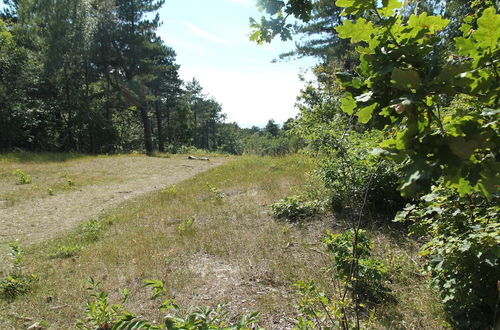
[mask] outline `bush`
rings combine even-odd
[[[433,285],[440,291],[442,300],[448,313],[450,323],[460,329],[484,329],[495,324],[495,312],[498,307],[498,293],[497,282],[500,277],[500,225],[498,221],[500,210],[500,198],[498,193],[490,202],[476,194],[460,197],[456,191],[440,186],[436,186],[432,193],[423,197],[418,204],[408,206],[396,216],[398,221],[410,221],[412,233],[426,237],[430,237],[430,241],[422,247],[421,254],[427,258],[426,270],[431,274]]]
[[[17,242],[15,242],[10,244],[10,249],[11,249],[9,254],[12,259],[13,264],[13,268],[11,272],[3,278],[0,278],[0,297],[9,301],[13,300],[19,295],[29,292],[36,281],[38,277],[34,274],[28,275],[24,274],[22,267],[22,259],[25,252],[20,248]]]
[[[283,219],[292,221],[296,221],[309,218],[317,214],[321,211],[321,203],[318,201],[306,201],[302,196],[296,195],[287,197],[271,205],[271,210],[274,217],[278,219]]]
[[[371,257],[372,244],[364,230],[358,230],[356,251],[353,250],[355,235],[355,231],[351,229],[339,234],[328,232],[322,240],[333,257],[333,268],[337,277],[352,289],[356,286],[356,294],[363,299],[374,302],[378,302],[387,297],[390,290],[385,284],[387,277],[387,268],[384,263]],[[358,259],[355,271],[352,270],[355,254]]]
[[[367,131],[361,134],[352,130],[342,143],[338,142],[336,137],[332,137],[331,145],[323,145],[322,149],[324,157],[320,159],[316,173],[329,192],[330,204],[333,210],[340,211],[347,209],[360,208],[367,188],[368,190],[366,205],[367,210],[373,213],[388,214],[391,218],[406,204],[407,200],[403,198],[398,190],[400,178],[399,167],[389,161],[382,160],[377,156],[370,153],[370,151],[382,137],[377,131]]]

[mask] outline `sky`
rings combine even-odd
[[[255,8],[255,0],[167,0],[159,12],[162,25],[157,32],[164,41],[177,52],[177,62],[180,66],[180,77],[187,82],[193,78],[198,79],[206,92],[222,104],[223,112],[227,114],[227,122],[237,122],[241,127],[264,126],[270,118],[281,124],[298,113],[293,104],[303,84],[297,76],[301,71],[311,67],[314,63],[314,59],[302,59],[285,62],[271,63],[280,54],[294,49],[294,41],[284,43],[275,39],[271,44],[261,45],[249,41],[249,17],[259,18],[262,14]]]

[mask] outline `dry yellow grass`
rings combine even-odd
[[[330,257],[321,251],[320,239],[326,229],[336,229],[331,217],[297,226],[273,220],[269,213],[269,205],[277,200],[301,190],[313,165],[310,159],[300,156],[280,158],[243,157],[223,166],[212,169],[163,191],[150,193],[124,203],[99,216],[104,228],[97,242],[86,240],[83,234],[77,231],[29,249],[26,261],[26,273],[39,273],[40,281],[31,293],[18,297],[11,305],[0,301],[0,323],[2,329],[19,328],[44,319],[54,329],[73,328],[76,319],[82,317],[87,294],[85,287],[89,275],[102,283],[102,288],[109,293],[112,301],[118,302],[120,288],[128,288],[132,294],[125,308],[146,318],[160,318],[156,303],[149,300],[150,294],[143,286],[143,279],[159,279],[165,282],[170,295],[183,307],[209,305],[230,302],[232,312],[237,313],[259,310],[261,314],[261,325],[270,329],[286,329],[293,325],[295,297],[292,284],[299,280],[315,279],[319,285],[328,288],[329,279],[321,268],[329,266]],[[440,322],[433,319],[436,313],[429,305],[434,303],[421,278],[411,277],[411,258],[416,258],[414,245],[397,243],[387,234],[374,232],[374,239],[379,241],[377,253],[387,256],[383,251],[387,247],[412,256],[393,263],[396,270],[410,273],[392,287],[399,291],[406,285],[419,292],[423,303],[401,301],[381,307],[381,316],[375,321],[376,327],[436,329]],[[75,257],[50,259],[49,255],[62,245],[68,246],[77,244],[84,248]],[[387,320],[385,316],[398,309],[402,312],[396,318]]]
[[[208,162],[186,160],[186,156],[179,155],[166,157],[148,157],[141,155],[90,156],[70,157],[66,160],[56,161],[45,160],[34,157],[28,158],[10,157],[0,156],[0,270],[2,270],[8,243],[17,239],[23,244],[31,244],[51,238],[75,227],[78,223],[96,216],[103,210],[116,206],[123,201],[151,191],[158,190],[192,176],[199,172],[221,164],[227,160],[223,157],[215,158]],[[16,184],[17,177],[13,173],[17,168],[31,176],[31,184]]]

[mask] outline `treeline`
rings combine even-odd
[[[213,151],[220,147],[225,117],[220,103],[205,94],[197,81],[183,82],[179,77],[175,51],[161,40],[156,31],[160,23],[157,11],[165,1],[141,0],[112,0],[86,1],[75,0],[51,1],[8,0],[1,15],[0,26],[0,150],[14,150],[73,151],[94,153],[115,152],[144,149],[148,152],[169,150],[174,151],[181,146],[189,145]]]

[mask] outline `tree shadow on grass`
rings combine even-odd
[[[0,162],[7,162],[30,163],[38,163],[59,162],[63,162],[71,160],[83,158],[88,156],[88,155],[77,153],[48,152],[32,152],[22,151],[18,152],[0,153]]]

